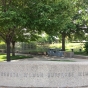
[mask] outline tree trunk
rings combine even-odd
[[[12,56],[15,56],[15,42],[13,40],[12,45]]]
[[[65,33],[62,33],[62,51],[65,51]]]
[[[10,56],[10,41],[8,41],[6,42],[7,46],[7,62],[10,62],[11,61]]]

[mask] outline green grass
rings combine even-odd
[[[66,51],[71,51],[71,49],[75,49],[73,50],[76,51],[76,52],[80,50],[78,49],[82,49],[84,52],[84,43],[66,43],[65,45]],[[58,43],[53,43],[55,44],[50,44],[49,47],[52,48],[60,48],[61,49],[62,44],[60,43],[56,44]]]
[[[66,51],[72,51],[73,48],[74,54],[79,55],[84,55],[88,56],[88,54],[85,53],[84,48],[84,44],[86,43],[66,43],[65,45]],[[58,43],[54,44],[50,44],[50,46],[48,47],[53,48],[60,48],[61,50],[61,43],[56,44]],[[83,50],[81,51],[81,53],[79,49]]]
[[[5,61],[6,59],[6,55],[2,54],[2,56],[0,53],[0,61]]]
[[[17,55],[15,56],[11,56],[11,60],[15,60],[28,58],[32,58],[32,56],[27,56],[21,55]],[[2,61],[6,61],[6,55],[4,54],[0,54],[0,63]]]
[[[88,56],[84,51],[84,43],[67,43],[65,44],[66,48],[66,51],[71,51],[71,49],[74,49],[74,54],[77,55],[84,55]],[[37,47],[39,49],[35,50],[37,49],[33,50],[33,49],[30,51],[29,49],[26,51],[25,49],[24,52],[35,52],[34,53],[35,55],[36,52],[40,52],[43,51],[41,52],[45,51],[45,47],[42,46],[40,47],[41,46]],[[19,59],[30,58],[30,56],[17,55],[13,57],[11,55],[11,60],[18,60]],[[61,49],[61,43],[55,43],[53,44],[46,45],[49,47],[47,48],[57,48]],[[0,54],[0,61],[5,61],[6,59],[6,55],[4,54]],[[82,49],[82,52],[79,51],[79,49]],[[1,43],[1,45],[5,43],[1,42],[0,45]]]
[[[84,52],[74,52],[75,55],[81,55],[88,56],[88,54],[87,54]]]
[[[15,56],[11,56],[11,60],[15,60],[28,58],[32,58],[32,56],[27,56],[21,55],[17,55]]]

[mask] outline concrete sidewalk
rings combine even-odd
[[[49,61],[49,60],[62,60],[63,61],[63,60],[69,60],[73,62],[88,62],[88,56],[86,56],[86,59],[85,58],[82,58],[82,55],[80,55],[80,56],[79,55],[78,56],[76,55],[73,58],[67,58],[67,57],[58,57],[58,56],[47,56],[47,55],[32,55],[33,56],[33,58],[21,59],[19,61],[24,61],[25,60],[25,61]],[[31,56],[29,54],[17,54],[17,55],[26,55],[26,56]],[[79,56],[79,57],[78,57]]]
[[[40,61],[45,60],[45,61],[48,60],[63,60],[61,61],[66,60],[68,60],[74,62],[88,62],[88,59],[84,59],[76,58],[69,58],[65,57],[67,58],[63,57],[59,57],[49,56],[34,56],[34,58],[32,59],[37,60],[42,60]]]

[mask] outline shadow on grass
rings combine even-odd
[[[11,56],[11,60],[16,60],[23,59],[27,59],[28,58],[29,59],[34,57],[30,56],[27,56],[21,55],[17,55],[15,56]],[[0,54],[0,63],[2,61],[6,61],[6,54]]]
[[[7,55],[4,53],[0,53],[0,55]]]
[[[79,55],[81,55],[88,56],[88,54],[85,52],[74,52],[74,54]]]
[[[0,55],[0,61],[5,61],[6,59],[6,55]]]
[[[17,55],[15,56],[11,56],[11,60],[15,60],[22,59],[27,59],[28,58],[29,59],[34,57],[30,56],[27,56],[21,55]]]

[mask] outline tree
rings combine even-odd
[[[76,27],[74,34],[74,37],[73,38],[77,40],[77,39],[80,40],[85,40],[86,38],[85,37],[85,33],[87,33],[88,29],[88,9],[87,11],[88,7],[88,1],[86,0],[84,0],[80,2],[80,0],[79,0],[76,8],[77,10],[73,18],[73,21]]]
[[[71,0],[73,1],[69,0],[62,0],[64,1],[57,0],[56,2],[52,1],[49,5],[49,2],[46,7],[46,5],[43,6],[43,10],[44,9],[41,16],[43,18],[39,18],[42,20],[39,20],[40,24],[40,27],[41,25],[44,29],[45,28],[46,33],[50,34],[51,35],[56,35],[61,34],[62,36],[62,50],[65,50],[65,38],[69,33],[70,35],[70,31],[75,29],[73,28],[72,28],[73,26],[72,17],[74,16],[75,8],[76,4],[76,0]],[[72,27],[69,28],[68,29],[68,24],[72,25],[72,26]],[[42,6],[41,7],[42,9]]]
[[[5,0],[1,0],[0,5],[1,3],[0,12],[0,35],[6,43],[7,45],[7,61],[10,61],[10,44],[12,41],[14,46],[14,43],[17,39],[18,37],[16,36],[23,36],[23,34],[24,33],[20,33],[22,29],[26,28],[29,33],[33,31],[35,34],[35,32],[39,32],[39,33],[43,31],[44,31],[50,35],[55,35],[59,34],[59,32],[66,30],[67,30],[67,24],[71,22],[71,21],[74,14],[75,10],[74,6],[75,7],[78,0],[47,0],[49,1],[45,0],[7,0],[9,1]],[[19,33],[22,34],[22,35],[19,35]]]
[[[19,32],[19,28],[18,30],[14,31],[14,33],[13,37],[11,41],[12,47],[12,56],[15,56],[15,43],[18,42],[27,42],[28,39],[26,35],[25,36],[26,32],[25,29],[20,29],[20,30]]]
[[[10,44],[15,34],[15,31],[18,31],[18,27],[22,26],[25,22],[25,17],[22,11],[22,8],[20,8],[22,5],[22,0],[20,3],[20,0],[19,1],[15,0],[16,1],[12,0],[7,0],[9,1],[5,0],[1,0],[1,1],[0,5],[1,3],[0,11],[0,35],[3,39],[5,42],[7,46],[7,61],[10,61]],[[20,29],[19,30],[20,32]]]
[[[88,5],[84,4],[85,3],[83,2],[87,0],[81,0],[82,1],[79,0],[77,2],[76,0],[73,10],[74,13],[68,17],[71,19],[66,23],[66,25],[60,32],[62,36],[62,50],[66,51],[65,50],[65,39],[67,35],[70,39],[73,34],[74,34],[75,39],[79,38],[83,36],[83,38],[84,38],[83,34],[84,36],[85,31],[84,33],[86,23],[85,25],[86,22],[87,24],[86,19],[87,21],[87,16],[88,16],[86,12],[85,14],[87,6]]]

